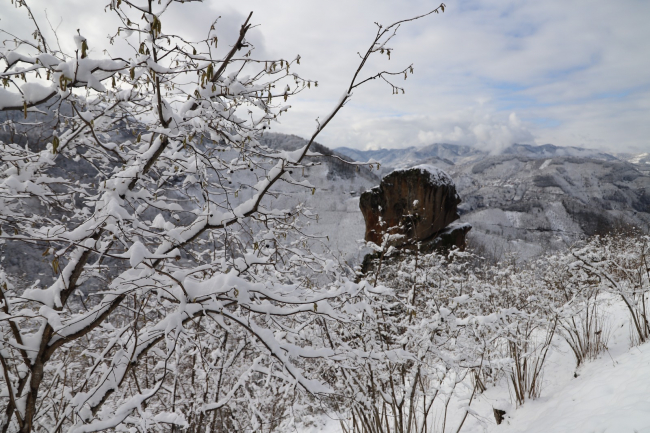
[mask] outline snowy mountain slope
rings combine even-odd
[[[590,158],[558,157],[539,159],[516,155],[504,155],[486,158],[475,164],[458,165],[447,169],[456,182],[463,202],[459,208],[464,212],[463,219],[474,225],[473,238],[490,249],[513,250],[532,255],[546,246],[560,247],[586,235],[602,234],[616,228],[625,226],[650,227],[650,177],[640,172],[630,163],[618,161],[606,161]]]
[[[380,178],[376,171],[374,171],[365,166],[357,167],[346,163],[340,160],[353,161],[356,160],[336,150],[332,150],[314,141],[310,149],[311,152],[326,155],[323,157],[307,157],[309,162],[328,166],[328,179],[332,180],[336,178],[349,179],[356,177],[360,177],[371,182],[379,182]],[[288,150],[295,150],[307,144],[306,140],[298,136],[273,133],[267,133],[261,139],[261,143],[272,148]]]
[[[328,156],[322,157],[309,157],[307,163],[319,164],[304,170],[300,175],[309,181],[316,189],[312,195],[311,190],[287,186],[288,195],[275,198],[269,204],[280,208],[294,206],[299,202],[304,203],[318,218],[313,218],[305,229],[307,233],[321,237],[323,243],[322,248],[330,251],[342,260],[352,265],[360,263],[367,251],[359,249],[359,241],[364,239],[365,223],[359,208],[359,197],[362,192],[379,184],[381,179],[377,170],[346,164],[333,156],[349,159],[345,156],[315,142],[310,150]],[[265,134],[261,142],[271,147],[293,150],[305,145],[307,141],[297,136],[280,134]]]
[[[650,164],[650,153],[640,153],[642,154],[633,155],[628,161],[632,163],[639,164]]]
[[[628,162],[634,165],[638,170],[647,175],[650,175],[650,152],[644,152],[646,153],[632,154],[617,154],[618,158]]]
[[[537,146],[525,144],[515,144],[505,149],[501,154],[508,155],[514,155],[525,156],[533,158],[546,158],[570,156],[577,157],[597,159],[607,161],[613,161],[618,159],[614,156],[606,153],[599,152],[595,150],[575,147],[562,147],[548,144]]]
[[[431,145],[417,148],[413,147],[402,149],[384,149],[363,151],[342,147],[334,149],[337,152],[347,156],[357,161],[366,162],[372,160],[379,162],[387,167],[396,168],[404,168],[423,163],[433,164],[439,167],[451,166],[460,163],[474,160],[482,157],[486,154],[478,150],[467,146],[462,146],[447,144],[433,144]]]
[[[561,248],[578,238],[590,235],[604,233],[616,228],[625,226],[650,227],[650,173],[640,169],[643,156],[618,158],[609,154],[580,148],[564,148],[552,145],[536,146],[516,144],[508,148],[500,155],[491,155],[462,146],[437,144],[418,149],[414,148],[359,152],[340,147],[337,151],[362,160],[374,159],[394,168],[411,165],[426,161],[447,171],[453,178],[463,202],[459,208],[462,213],[461,221],[470,223],[475,227],[470,233],[470,241],[496,259],[507,252],[515,252],[524,257],[538,254],[545,248]],[[444,155],[444,161],[434,159]]]
[[[628,162],[642,166],[646,165],[650,166],[650,155],[649,151],[644,153],[634,154],[625,153],[617,154],[618,158],[624,160]]]

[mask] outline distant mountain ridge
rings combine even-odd
[[[474,157],[480,157],[486,154],[480,150],[467,146],[439,143],[434,144],[422,147],[410,147],[402,149],[389,149],[367,150],[363,151],[344,147],[339,147],[332,150],[351,158],[356,161],[366,162],[372,160],[394,168],[404,168],[423,163],[431,163],[438,162],[444,165],[453,165],[461,161],[470,159]]]
[[[333,150],[354,160],[364,162],[372,160],[394,168],[404,168],[417,163],[438,161],[447,165],[453,165],[470,161],[474,159],[489,156],[497,156],[473,147],[446,143],[436,143],[421,147],[410,147],[399,149],[358,150],[346,147],[338,147]],[[532,158],[575,157],[593,158],[606,161],[623,160],[631,161],[635,159],[650,161],[648,154],[617,156],[595,150],[575,147],[563,147],[550,144],[539,145],[521,144],[513,144],[502,151],[499,155],[518,155]]]

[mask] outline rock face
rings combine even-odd
[[[381,245],[385,233],[402,236],[391,240],[391,245],[398,246],[411,245],[417,242],[425,242],[436,239],[440,235],[447,232],[447,227],[459,218],[457,207],[461,201],[451,178],[443,171],[431,165],[421,165],[413,168],[394,171],[382,179],[380,185],[362,194],[360,198],[360,207],[366,223],[365,240]],[[464,226],[459,230],[453,230],[454,234],[448,243],[464,248],[466,234],[470,227]]]

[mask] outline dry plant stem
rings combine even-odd
[[[480,381],[478,379],[478,375],[477,378],[470,398],[468,404],[468,408],[470,407],[473,400],[479,388]],[[466,410],[464,415],[455,433],[460,433],[469,413],[469,410]],[[478,371],[482,371],[484,360],[484,356],[482,356],[480,364],[478,367]],[[485,390],[484,387],[481,392]],[[473,372],[476,374],[476,371]]]
[[[540,395],[541,389],[540,379],[548,351],[551,347],[552,341],[557,325],[556,320],[546,332],[545,339],[539,348],[530,348],[527,344],[522,347],[512,341],[508,343],[511,356],[514,360],[514,366],[511,375],[511,381],[517,404],[522,405],[528,399],[535,399]],[[532,333],[537,331],[533,328],[524,329],[525,335],[532,336]],[[531,356],[528,352],[532,350],[537,355]]]

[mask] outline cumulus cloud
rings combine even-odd
[[[480,107],[476,107],[441,116],[427,115],[412,115],[393,117],[364,118],[363,114],[352,120],[341,122],[325,133],[323,141],[334,147],[341,146],[354,147],[362,149],[390,148],[401,148],[426,145],[434,143],[447,143],[473,146],[495,154],[514,143],[536,144],[536,140],[526,124],[520,120],[514,112],[507,115],[490,112]]]
[[[421,129],[418,133],[418,138],[421,144],[440,143],[449,143],[473,146],[494,153],[498,153],[514,143],[534,143],[534,136],[518,118],[514,112],[508,116],[507,122],[492,115],[475,113],[471,118],[461,119],[454,121],[445,120],[431,123],[429,130]]]

